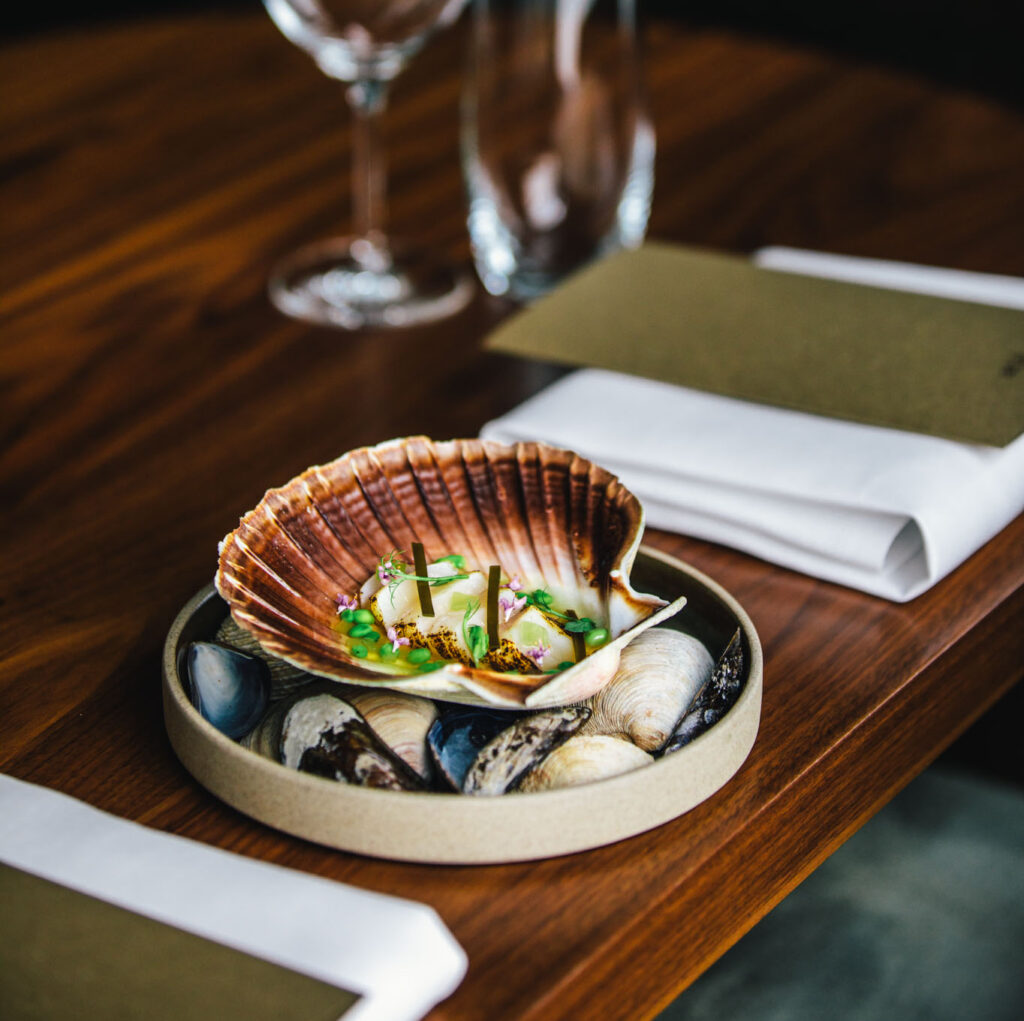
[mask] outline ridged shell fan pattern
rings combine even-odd
[[[643,510],[637,499],[609,472],[571,452],[529,442],[510,446],[477,440],[434,441],[414,436],[352,451],[328,464],[310,468],[279,489],[272,489],[221,543],[216,585],[238,624],[253,633],[265,650],[316,674],[345,681],[391,687],[454,701],[512,706],[560,704],[589,696],[613,675],[621,648],[638,632],[678,611],[682,604],[635,592],[628,580],[643,529]],[[395,550],[409,552],[414,542],[422,543],[429,561],[457,552],[466,558],[466,570],[483,570],[496,563],[526,589],[546,588],[558,603],[607,623],[613,641],[560,675],[514,675],[457,664],[423,675],[387,673],[384,664],[368,664],[352,656],[338,634],[337,597],[358,592],[382,559]]]

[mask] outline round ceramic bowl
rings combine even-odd
[[[192,641],[210,640],[228,609],[211,584],[185,605],[168,633],[163,656],[163,698],[166,729],[178,758],[202,785],[236,809],[277,829],[342,850],[389,859],[429,863],[478,864],[529,860],[571,853],[607,844],[647,831],[685,813],[715,793],[737,772],[751,750],[759,727],[763,669],[762,652],[757,632],[742,606],[719,585],[695,569],[657,551],[642,546],[632,574],[641,589],[670,599],[684,593],[688,603],[667,625],[698,636],[717,658],[739,627],[747,670],[738,700],[718,722],[690,744],[644,768],[583,786],[535,793],[510,793],[497,798],[426,792],[398,792],[353,786],[293,770],[242,747],[209,724],[189,702],[178,668],[182,650]]]

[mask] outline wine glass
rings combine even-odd
[[[433,259],[428,253],[396,248],[384,233],[385,169],[378,141],[380,117],[386,106],[389,84],[435,30],[456,20],[466,0],[263,0],[264,6],[281,32],[292,42],[309,53],[327,76],[348,83],[346,97],[353,115],[353,235],[313,243],[284,258],[270,274],[269,294],[276,307],[292,317],[347,329],[367,327],[398,327],[431,321],[458,311],[474,292],[470,274]]]

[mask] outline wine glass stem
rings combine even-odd
[[[353,82],[346,90],[346,98],[354,116],[352,180],[353,202],[353,232],[358,238],[367,240],[382,253],[386,252],[386,241],[383,229],[385,206],[386,169],[380,139],[380,126],[381,116],[387,105],[388,83],[371,80]]]

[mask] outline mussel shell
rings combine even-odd
[[[462,793],[473,795],[500,795],[515,789],[529,772],[545,759],[550,752],[577,732],[591,714],[586,706],[570,706],[562,708],[540,711],[518,719],[502,731],[480,750],[463,780]]]
[[[308,684],[296,689],[281,699],[271,702],[267,711],[248,733],[239,742],[251,751],[277,762],[281,762],[281,739],[284,720],[291,707],[300,700],[321,694],[336,696],[343,694],[343,690],[337,683],[320,678],[313,678]]]
[[[506,445],[470,439],[436,443],[422,436],[355,450],[327,465],[310,468],[280,489],[271,490],[221,543],[216,585],[238,623],[254,634],[265,650],[311,672],[349,682],[391,687],[430,697],[477,704],[540,707],[565,704],[590,696],[612,677],[621,647],[637,632],[678,611],[684,603],[635,592],[628,580],[643,530],[643,510],[634,496],[610,473],[571,452],[533,443]],[[546,588],[556,603],[608,624],[613,640],[571,668],[557,674],[508,674],[458,663],[430,673],[396,673],[394,666],[354,657],[337,633],[337,596],[359,592],[382,558],[396,548],[409,553],[414,542],[422,543],[428,561],[456,552],[465,556],[468,570],[487,570],[493,563],[518,576],[524,589]]]
[[[306,772],[355,785],[394,790],[421,790],[424,786],[422,780],[378,738],[356,709],[343,699],[324,693],[297,700],[283,717],[281,737],[281,760],[284,765]]]
[[[266,663],[261,659],[215,643],[205,642],[191,642],[184,651],[184,676],[189,700],[202,716],[225,735],[236,740],[248,733],[264,714],[269,703],[270,689],[270,674]]]
[[[229,615],[222,621],[214,637],[215,642],[238,650],[252,656],[260,658],[267,664],[271,680],[270,697],[272,701],[283,697],[314,679],[310,673],[266,652],[251,632],[241,627]]]
[[[709,680],[695,699],[691,707],[679,723],[664,749],[664,753],[668,754],[686,746],[720,720],[736,701],[742,689],[746,665],[741,633],[737,630],[717,662]]]
[[[427,735],[428,747],[437,773],[453,791],[461,791],[466,776],[480,751],[491,739],[514,723],[517,718],[522,715],[476,707],[448,706],[430,728]]]

